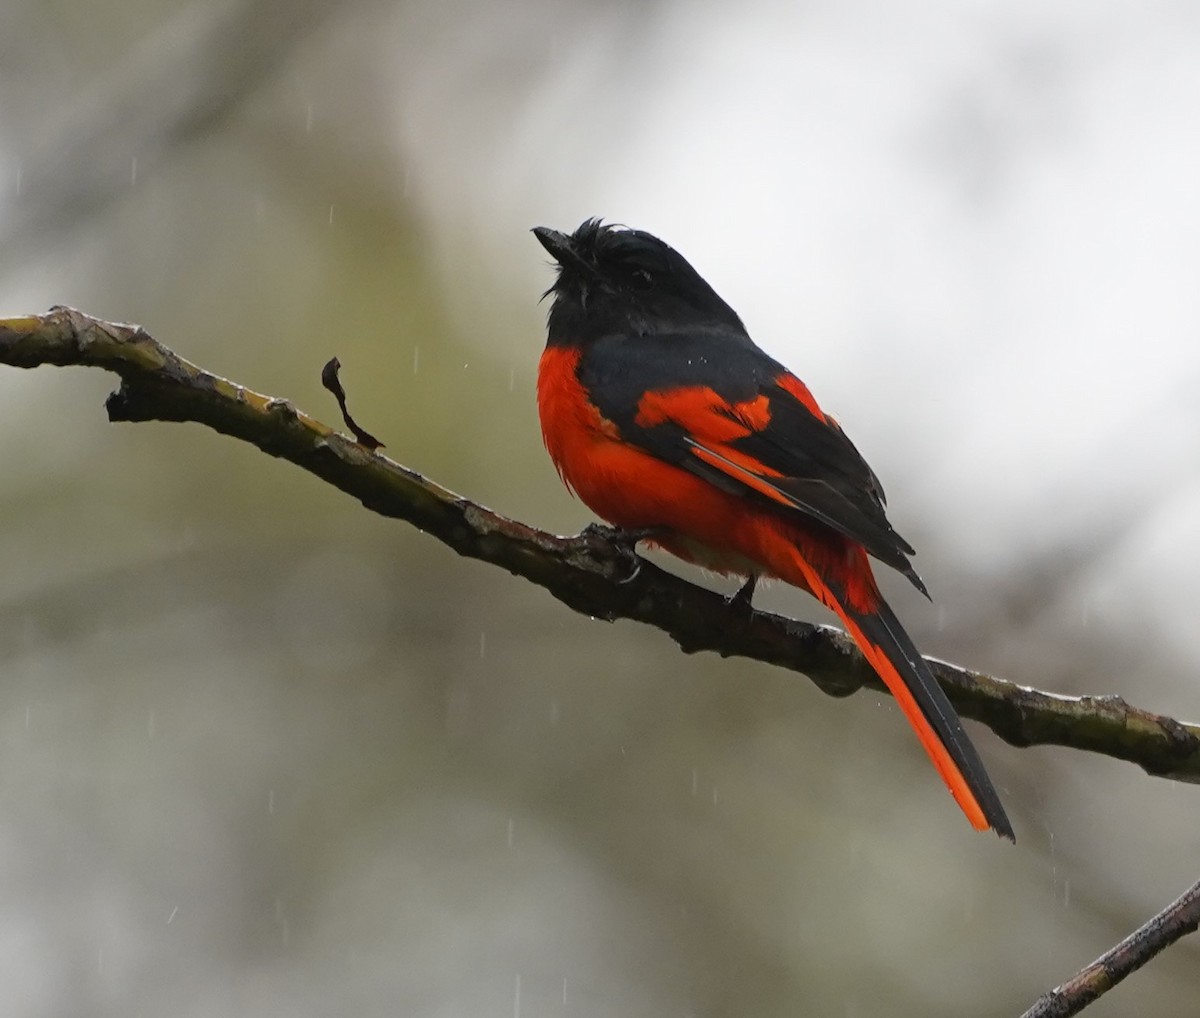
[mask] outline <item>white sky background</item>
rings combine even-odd
[[[843,423],[884,479],[901,532],[932,533],[969,571],[991,571],[1130,518],[1142,522],[1089,579],[1116,614],[1177,632],[1183,607],[1200,600],[1200,421],[1190,393],[1200,376],[1200,11],[1185,4],[1086,3],[752,4],[670,6],[635,35],[617,10],[596,10],[587,27],[548,8],[533,26],[521,19],[532,78],[512,110],[486,84],[490,61],[511,60],[512,34],[501,11],[480,10],[448,49],[431,45],[423,62],[397,69],[400,129],[416,196],[427,203],[433,233],[447,245],[448,287],[470,288],[452,248],[487,231],[505,290],[518,270],[531,290],[550,278],[535,244],[522,258],[517,231],[542,223],[567,230],[593,214],[657,232],[684,253],[740,313],[758,342],[798,372]]]

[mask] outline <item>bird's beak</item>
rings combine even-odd
[[[563,267],[587,268],[587,263],[579,254],[571,237],[560,232],[546,227],[536,227],[531,230],[536,238],[555,260]]]

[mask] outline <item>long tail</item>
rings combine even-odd
[[[958,804],[976,830],[992,829],[1000,836],[1015,842],[1015,834],[997,793],[978,754],[967,735],[956,712],[891,609],[880,596],[872,612],[862,612],[849,607],[848,599],[826,582],[829,598],[820,598],[839,615],[858,646],[889,689]]]

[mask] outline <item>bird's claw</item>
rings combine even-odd
[[[580,533],[581,538],[598,540],[616,549],[622,558],[626,559],[632,567],[629,575],[617,581],[620,585],[630,583],[640,574],[643,559],[637,554],[636,546],[641,541],[661,533],[661,528],[648,527],[640,528],[627,528],[613,527],[593,522],[587,525]]]
[[[614,527],[593,522],[584,527],[579,536],[588,539],[596,539],[633,554],[638,543],[662,533],[662,528],[653,527],[631,528]]]

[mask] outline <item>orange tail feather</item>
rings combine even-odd
[[[841,618],[860,649],[891,692],[946,785],[974,828],[978,830],[994,829],[998,835],[1015,841],[1013,830],[997,794],[976,751],[952,706],[886,603],[881,600],[877,610],[867,615],[838,605],[834,609]]]
[[[840,585],[821,576],[796,549],[792,562],[799,568],[808,589],[839,616],[857,645],[891,692],[947,787],[975,830],[993,829],[1001,836],[1015,842],[1014,832],[998,795],[955,710],[887,603],[875,591],[873,580],[868,584],[873,596],[850,599]],[[871,601],[870,607],[854,607],[864,599]],[[864,556],[863,567],[869,569]]]

